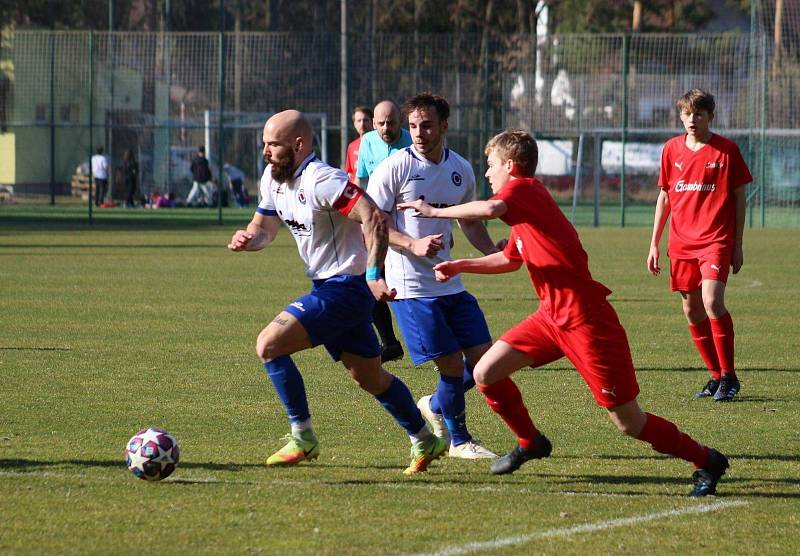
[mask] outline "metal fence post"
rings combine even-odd
[[[767,126],[768,108],[768,82],[767,59],[768,37],[765,33],[762,37],[762,70],[763,74],[762,85],[762,103],[759,164],[759,193],[760,213],[761,227],[765,228],[765,199],[766,171],[765,161],[766,155],[766,135],[765,131]]]
[[[88,87],[89,91],[88,98],[88,111],[89,139],[88,143],[89,147],[89,164],[88,211],[88,218],[89,224],[93,224],[93,173],[92,169],[93,135],[93,113],[94,97],[93,93],[94,85],[94,34],[92,30],[89,31],[88,58],[89,62],[89,72]]]
[[[55,206],[55,86],[54,82],[55,64],[54,60],[55,54],[55,34],[54,27],[52,24],[49,35],[50,41],[50,68],[49,91],[49,101],[50,109],[49,114],[50,140],[49,144],[50,150],[50,204]]]
[[[748,163],[752,166],[755,160],[754,149],[755,140],[753,135],[755,126],[756,102],[756,76],[757,72],[756,59],[756,50],[757,46],[756,37],[756,23],[757,13],[755,0],[751,0],[750,19],[749,54],[749,72],[748,89],[749,99],[748,122],[749,126],[748,141]],[[753,223],[753,213],[752,200],[754,193],[750,193],[747,197],[749,219],[749,226],[752,227]]]
[[[219,34],[218,61],[218,84],[219,88],[218,97],[218,122],[217,129],[218,133],[217,144],[217,156],[218,172],[217,195],[218,223],[223,224],[222,209],[222,202],[224,187],[223,159],[224,153],[223,122],[225,102],[225,32],[221,30]],[[221,3],[221,15],[222,21],[220,25],[224,30],[224,8]]]
[[[625,228],[625,183],[626,149],[628,122],[628,101],[629,94],[628,85],[629,45],[629,38],[626,33],[623,37],[623,58],[622,62],[623,98],[623,116],[621,141],[622,145],[620,177],[620,226]]]
[[[488,38],[484,41],[483,64],[484,97],[483,118],[480,135],[480,144],[478,150],[482,155],[483,147],[488,141],[489,128],[490,92],[490,43]],[[479,167],[480,177],[482,185],[480,189],[483,197],[488,197],[488,189],[484,175],[485,173],[485,157],[481,155],[479,158],[480,162]]]

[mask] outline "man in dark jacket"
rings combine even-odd
[[[211,201],[212,183],[211,185],[212,176],[208,161],[205,155],[205,149],[204,145],[200,145],[196,156],[191,163],[191,170],[193,178],[193,185],[186,200],[187,205],[194,206],[199,197],[201,205],[209,205]]]

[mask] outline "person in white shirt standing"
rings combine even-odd
[[[273,241],[282,221],[293,235],[308,276],[313,284],[311,292],[293,301],[262,330],[257,339],[256,350],[288,414],[291,430],[285,446],[267,459],[267,465],[292,465],[319,457],[319,442],[313,430],[303,379],[292,359],[291,354],[323,344],[335,361],[341,361],[361,388],[373,395],[407,433],[412,443],[413,460],[404,473],[410,475],[425,471],[430,463],[445,452],[447,444],[429,430],[405,383],[381,367],[379,343],[370,322],[374,300],[390,300],[395,294],[388,289],[381,273],[388,245],[388,223],[386,217],[363,190],[349,182],[345,173],[317,159],[312,150],[312,127],[303,114],[295,110],[287,110],[271,117],[263,128],[264,156],[268,164],[261,181],[261,201],[247,229],[235,232],[228,246],[231,251],[253,251],[262,249]]]
[[[397,232],[390,231],[390,247],[386,263],[386,283],[398,292],[391,305],[413,362],[418,366],[428,361],[434,361],[440,375],[436,392],[419,400],[418,407],[433,427],[435,435],[450,441],[449,456],[466,459],[492,458],[497,456],[476,441],[467,429],[465,411],[465,391],[473,387],[472,369],[491,344],[491,338],[485,318],[475,298],[466,291],[461,281],[436,282],[433,266],[449,259],[453,241],[452,220],[425,219],[415,211],[398,211],[396,205],[422,199],[433,206],[443,207],[461,204],[476,199],[476,180],[470,163],[453,151],[445,147],[445,135],[448,128],[449,106],[445,98],[429,93],[422,93],[404,102],[403,109],[408,117],[412,145],[395,153],[379,164],[370,177],[367,191],[381,209],[389,213]],[[458,219],[458,224],[471,244],[486,255],[499,251],[490,238],[482,222]],[[434,254],[417,256],[412,243],[426,237],[440,238],[441,248]]]
[[[104,153],[104,146],[99,146],[96,150],[96,154],[91,157],[91,167],[95,188],[95,205],[99,207],[104,203],[106,195],[108,191],[109,173],[109,162],[108,158]]]

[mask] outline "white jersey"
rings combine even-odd
[[[274,180],[271,175],[271,164],[266,167],[260,183],[261,201],[257,209],[260,214],[278,216],[291,232],[297,244],[299,253],[305,264],[305,273],[312,279],[323,279],[338,275],[359,275],[365,272],[368,258],[360,224],[347,218],[334,207],[347,204],[359,191],[349,182],[345,173],[319,160],[312,154],[302,162],[290,180],[282,183]]]
[[[465,159],[451,150],[445,149],[441,160],[438,164],[428,161],[411,146],[395,153],[378,165],[369,181],[367,192],[380,208],[390,214],[397,229],[416,240],[429,235],[443,234],[444,248],[433,257],[419,257],[400,249],[390,248],[386,259],[386,280],[389,287],[397,290],[397,298],[436,297],[458,293],[465,289],[458,275],[443,283],[436,282],[433,267],[440,262],[451,260],[450,249],[452,243],[453,221],[448,219],[423,218],[414,210],[397,211],[397,203],[423,199],[434,207],[443,207],[461,204],[476,199],[476,182],[472,167]]]
[[[100,154],[96,154],[91,157],[92,174],[95,178],[100,179],[108,179],[108,166],[109,168],[108,158],[104,155]]]

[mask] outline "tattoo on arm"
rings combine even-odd
[[[276,316],[273,320],[272,322],[282,326],[286,326],[288,323],[288,319],[282,318],[280,316]]]

